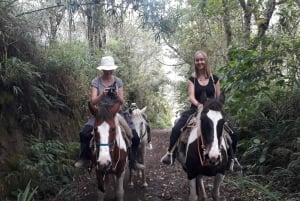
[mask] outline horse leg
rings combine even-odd
[[[196,178],[189,180],[189,192],[190,190],[189,195],[189,201],[197,201],[198,198],[197,193],[197,189],[196,189],[197,187],[196,182]]]
[[[147,181],[146,180],[145,169],[141,170],[142,175],[143,187],[148,187]],[[142,164],[146,165],[145,164],[144,162],[145,160],[145,154],[146,144],[143,144],[143,147],[141,153],[141,160]]]
[[[222,183],[225,176],[224,174],[219,174],[221,173],[218,174],[215,176],[213,188],[212,195],[214,201],[219,201],[220,199],[220,186]]]
[[[104,200],[106,193],[101,191],[98,189],[97,192],[97,201],[104,201]]]
[[[116,188],[115,186],[116,192],[116,200],[119,201],[123,201],[124,193],[124,183],[125,169],[119,178],[116,178]]]
[[[199,197],[198,196],[199,201],[206,201],[208,197],[206,193],[204,184],[202,176],[198,176],[197,179],[197,186],[196,186],[198,191],[198,195]]]
[[[133,179],[133,170],[130,166],[129,169],[129,186],[132,187],[134,186]]]
[[[102,173],[96,171],[97,182],[98,186],[97,191],[97,201],[104,201],[104,200],[106,193],[106,185],[108,181],[108,177],[107,177]]]

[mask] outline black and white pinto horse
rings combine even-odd
[[[117,113],[120,108],[120,102],[116,101],[111,105],[107,103],[99,106],[98,108],[93,106],[89,103],[89,109],[95,118],[94,131],[94,136],[92,140],[92,163],[96,168],[96,174],[98,186],[98,201],[103,201],[106,193],[106,189],[109,184],[109,178],[111,174],[114,179],[115,185],[115,193],[117,201],[123,201],[124,193],[124,188],[123,186],[125,173],[125,169],[127,161],[127,147],[123,136],[121,130],[119,119],[117,119],[121,116]]]
[[[144,117],[143,116],[145,112],[147,107],[145,107],[142,109],[136,108],[134,109],[130,112],[131,118],[134,124],[138,135],[140,139],[140,143],[138,149],[138,154],[137,158],[138,162],[144,165],[145,165],[145,161],[146,147],[148,143],[148,135],[146,127],[147,123]],[[145,173],[145,169],[141,169],[143,170],[139,170],[141,174],[143,184],[143,187],[147,187],[148,185],[146,179]],[[131,186],[135,185],[133,183],[133,171],[130,167],[129,174],[129,185]]]
[[[215,176],[212,192],[212,196],[214,201],[220,200],[220,185],[222,184],[228,164],[228,158],[227,151],[228,147],[226,144],[225,134],[223,131],[223,126],[225,122],[224,116],[222,111],[223,103],[214,99],[212,100],[208,100],[204,106],[202,111],[199,111],[196,120],[196,126],[191,129],[188,138],[187,143],[180,142],[178,146],[179,155],[178,160],[182,165],[184,170],[186,171],[189,183],[189,201],[203,201],[207,200],[207,196],[203,182],[203,176]]]

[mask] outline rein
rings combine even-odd
[[[203,150],[203,152],[205,151],[205,147],[203,143],[204,143],[203,139],[203,135],[201,131],[201,123],[200,116],[202,112],[203,109],[199,109],[198,112],[197,116],[197,120],[198,120],[196,125],[197,127],[197,136],[199,136],[201,141],[201,145],[198,139],[197,142],[197,144],[198,154],[201,165],[202,166],[204,166],[204,161],[201,153],[200,146],[200,144]]]

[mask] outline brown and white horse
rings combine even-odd
[[[136,108],[132,110],[131,111],[130,113],[132,121],[135,126],[137,133],[140,139],[140,143],[138,149],[138,154],[137,158],[138,162],[144,165],[145,165],[145,161],[146,147],[148,143],[148,135],[146,125],[148,124],[143,116],[146,110],[146,106],[142,109]],[[145,169],[141,169],[143,170],[139,170],[141,174],[143,184],[143,187],[147,187],[148,185],[146,179],[145,173]],[[129,172],[129,185],[131,186],[135,185],[133,183],[133,171],[130,167]]]
[[[94,135],[92,143],[92,163],[96,168],[96,174],[98,186],[98,201],[104,201],[106,189],[109,183],[109,175],[113,175],[115,182],[115,193],[117,201],[123,201],[124,193],[124,188],[123,186],[125,173],[125,169],[127,161],[127,149],[125,141],[122,135],[117,113],[120,108],[120,102],[114,100],[114,103],[108,102],[101,104],[98,108],[94,107],[90,104],[89,105],[90,112],[92,113],[95,118],[94,131]]]
[[[207,200],[207,194],[206,194],[203,182],[203,176],[215,176],[212,192],[213,201],[220,201],[220,186],[222,183],[225,176],[225,171],[228,166],[228,160],[226,140],[224,135],[227,135],[223,130],[223,128],[225,121],[222,110],[223,104],[217,100],[208,100],[204,106],[203,110],[198,112],[196,126],[191,129],[187,142],[187,143],[180,142],[178,147],[179,155],[178,160],[182,165],[184,170],[186,171],[189,182],[189,201],[203,201]]]

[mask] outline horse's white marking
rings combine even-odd
[[[222,134],[221,141],[221,148],[222,146],[224,150],[227,150],[226,141],[225,143],[225,138],[224,134]]]
[[[212,194],[214,200],[219,200],[220,196],[220,187],[224,179],[225,175],[224,174],[220,174],[220,173],[216,175],[214,182]]]
[[[123,171],[121,175],[117,180],[116,178],[116,200],[119,201],[123,201],[124,194],[124,190],[123,183],[124,183],[125,171]]]
[[[218,143],[217,132],[217,124],[220,119],[222,119],[222,115],[220,111],[209,110],[207,114],[207,117],[210,118],[213,123],[213,131],[214,139],[211,146],[210,152],[207,154],[209,154],[209,158],[217,158],[220,154]]]
[[[118,120],[115,119],[116,125],[116,141],[120,149],[123,149],[125,152],[127,149],[126,144],[124,139],[122,135],[121,128],[119,124]]]
[[[189,137],[188,138],[188,139],[186,151],[186,155],[187,157],[187,153],[189,149],[189,145],[196,140],[197,140],[198,136],[197,129],[199,128],[195,127],[191,130]]]
[[[197,187],[196,182],[196,178],[192,178],[194,179],[189,180],[189,191],[190,189],[189,197],[189,201],[196,201],[198,200],[197,189],[196,189]]]
[[[100,143],[103,144],[108,144],[109,142],[109,129],[110,127],[108,123],[106,122],[104,122],[100,125],[99,125],[97,129],[98,133],[100,133]],[[107,161],[111,161],[111,159],[109,151],[109,146],[100,146],[99,149],[99,156],[97,160],[98,162],[102,163],[106,163]]]

